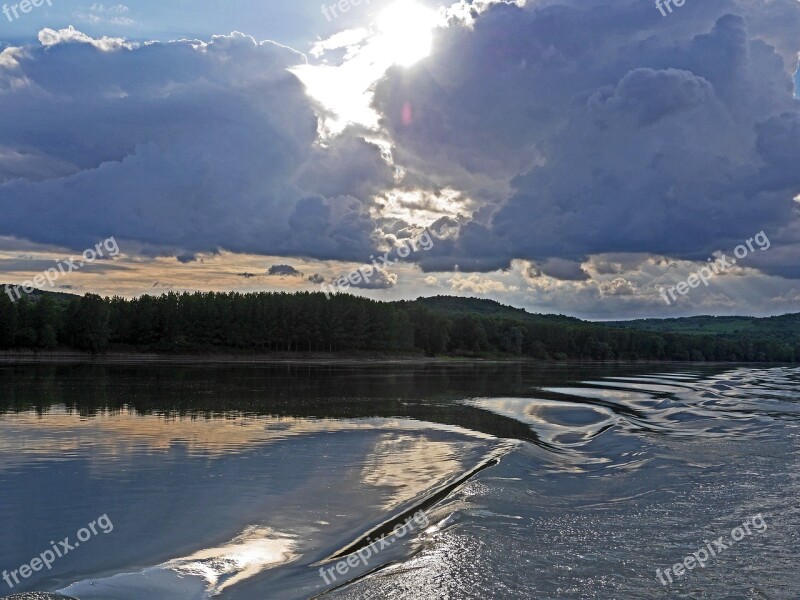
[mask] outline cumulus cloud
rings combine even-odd
[[[369,213],[371,194],[392,180],[393,171],[382,158],[380,150],[349,129],[323,147],[317,144],[317,107],[289,69],[305,62],[303,55],[273,42],[258,42],[242,34],[215,37],[209,42],[194,41],[136,44],[113,38],[93,39],[72,28],[41,31],[39,45],[5,49],[0,60],[0,110],[6,117],[0,123],[0,234],[81,249],[92,240],[112,235],[140,244],[144,253],[186,255],[222,249],[279,256],[300,255],[324,259],[361,260],[375,250],[376,225]]]
[[[689,72],[670,68],[662,70],[647,68],[638,68],[627,73],[616,86],[608,86],[595,93],[588,101],[588,108],[597,115],[598,126],[607,126],[607,116],[622,119],[632,119],[634,123],[640,127],[651,125],[669,117],[698,108],[715,100],[714,89],[708,81]]]
[[[304,275],[291,265],[280,264],[276,264],[271,266],[266,273],[270,276],[293,277],[301,277]]]
[[[396,287],[398,280],[397,274],[382,270],[371,269],[371,273],[362,268],[355,272],[358,276],[350,277],[350,287],[367,290],[384,290]]]
[[[383,123],[397,145],[396,159],[422,178],[462,190],[483,201],[484,207],[460,225],[458,237],[442,242],[420,262],[429,272],[449,268],[487,272],[506,267],[516,257],[551,266],[557,276],[583,278],[574,266],[595,254],[653,254],[692,260],[735,245],[764,229],[777,245],[793,247],[791,263],[764,258],[759,266],[766,272],[800,278],[798,206],[792,199],[800,192],[800,113],[793,83],[800,43],[800,5],[794,0],[709,0],[686,7],[665,19],[649,4],[628,0],[546,0],[519,6],[500,2],[489,7],[469,26],[454,26],[440,32],[434,55],[411,70],[393,69],[377,87],[375,105],[383,113]]]
[[[476,274],[468,275],[464,275],[457,273],[448,280],[452,290],[456,292],[471,292],[484,295],[493,292],[504,292],[517,289],[507,287],[504,283],[495,279],[488,277],[483,277]]]
[[[589,274],[585,271],[581,262],[568,260],[559,258],[551,258],[539,263],[533,264],[529,267],[530,276],[534,277],[543,275],[562,280],[582,281],[589,278]]]
[[[61,44],[85,44],[102,51],[107,51],[118,50],[124,48],[131,49],[135,46],[122,38],[117,38],[105,36],[98,38],[93,38],[77,30],[74,27],[70,26],[61,30],[54,30],[49,28],[45,28],[40,31],[38,35],[38,39],[43,47],[49,47]]]

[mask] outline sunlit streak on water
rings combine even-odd
[[[203,550],[185,558],[173,560],[163,566],[182,574],[202,576],[208,582],[210,594],[216,594],[230,586],[256,575],[266,569],[293,560],[297,556],[292,552],[295,545],[291,537],[279,534],[272,529],[253,527],[224,546]]]

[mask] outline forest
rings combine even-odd
[[[485,300],[443,297],[396,302],[381,302],[341,293],[328,297],[321,293],[197,293],[144,296],[135,299],[40,294],[14,301],[0,294],[0,350],[75,350],[92,353],[117,352],[291,354],[317,353],[363,355],[370,353],[439,356],[494,357],[527,357],[543,360],[665,360],[690,361],[795,362],[800,361],[800,332],[779,336],[756,332],[691,334],[638,329],[634,326],[608,325],[555,315],[536,315]]]

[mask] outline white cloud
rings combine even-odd
[[[43,29],[38,33],[38,38],[43,47],[48,47],[63,44],[75,43],[80,44],[88,44],[99,50],[108,51],[123,49],[131,49],[135,47],[135,44],[130,43],[122,38],[117,38],[104,36],[101,38],[93,38],[77,30],[70,25],[67,29],[55,30],[48,28]]]
[[[458,292],[472,292],[484,295],[494,292],[496,293],[501,292],[514,291],[516,287],[507,287],[503,282],[487,277],[483,277],[477,274],[467,275],[457,273],[448,280],[452,290]]]

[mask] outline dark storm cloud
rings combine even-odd
[[[595,253],[651,253],[703,261],[712,250],[733,248],[762,230],[792,249],[792,257],[765,254],[758,267],[765,271],[800,277],[797,195],[800,191],[800,118],[793,82],[800,45],[800,5],[794,0],[707,0],[686,5],[665,19],[649,2],[552,0],[530,3],[525,9],[509,4],[494,5],[477,19],[473,27],[454,27],[440,33],[434,56],[411,69],[393,69],[377,88],[376,105],[398,146],[395,157],[422,178],[469,192],[489,206],[460,228],[458,237],[441,243],[420,262],[427,271],[448,268],[487,270],[506,267],[513,258],[528,258],[542,265],[557,258],[574,265]],[[574,268],[554,274],[570,279],[581,276]]]
[[[43,272],[56,267],[60,261],[41,259],[23,258],[20,257],[16,258],[0,258],[0,273],[35,272],[39,271]],[[119,264],[115,264],[107,260],[100,260],[99,258],[94,262],[85,264],[79,269],[84,273],[88,272],[105,273],[129,271],[130,267]]]
[[[543,275],[564,281],[583,281],[589,279],[589,275],[584,269],[580,262],[557,258],[552,258],[531,266],[528,271],[528,276],[535,277]]]
[[[393,288],[397,283],[398,279],[397,275],[383,270],[372,270],[368,275],[364,269],[359,269],[356,273],[360,276],[352,278],[349,287],[368,290],[381,290]]]
[[[94,41],[74,30],[46,31],[40,34],[41,45],[7,49],[0,57],[0,214],[0,234],[79,249],[109,234],[129,241],[153,255],[173,254],[189,261],[195,253],[226,250],[277,255],[298,254],[325,259],[361,259],[373,250],[372,236],[376,227],[368,215],[370,193],[391,180],[392,173],[377,149],[349,130],[323,147],[317,146],[317,112],[298,79],[286,69],[304,63],[303,55],[272,42],[258,43],[243,34],[216,37],[209,43],[190,41],[133,45],[113,40]]]
[[[273,265],[268,269],[267,274],[270,276],[293,277],[301,277],[304,275],[291,265]]]

